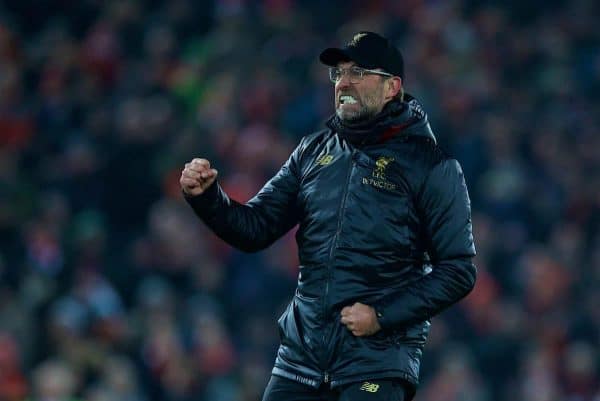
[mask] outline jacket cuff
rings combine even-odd
[[[219,190],[219,186],[216,180],[201,194],[195,196],[187,194],[182,190],[182,194],[189,205],[197,212],[203,214],[207,211],[207,207],[214,205],[218,198]]]
[[[386,309],[384,304],[380,303],[381,304],[377,304],[373,305],[379,325],[380,325],[382,330],[386,330],[387,331],[393,329],[393,325],[386,313]]]

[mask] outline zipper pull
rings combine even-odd
[[[329,383],[329,373],[327,372],[325,372],[324,377],[324,381],[325,383]]]

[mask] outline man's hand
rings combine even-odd
[[[381,330],[374,308],[364,304],[356,303],[350,307],[348,305],[341,310],[341,323],[345,325],[347,329],[351,331],[354,336],[369,336],[374,334]]]
[[[215,180],[218,174],[217,170],[210,168],[210,163],[208,160],[200,158],[195,158],[190,162],[185,164],[185,168],[182,172],[180,179],[180,184],[184,193],[191,196],[196,196],[202,194]]]

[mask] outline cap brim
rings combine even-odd
[[[337,64],[341,62],[354,61],[345,51],[339,48],[328,48],[321,52],[319,59],[322,63],[329,66],[337,66]]]

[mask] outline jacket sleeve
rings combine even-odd
[[[202,195],[191,197],[184,195],[198,217],[218,236],[229,244],[243,251],[254,252],[264,249],[291,229],[298,221],[296,202],[299,185],[299,172],[298,161],[301,143],[291,155],[274,177],[270,179],[258,193],[244,205],[228,197],[216,180]]]
[[[395,329],[428,319],[460,300],[473,289],[476,277],[476,270],[471,260],[475,253],[472,231],[470,201],[460,164],[454,159],[445,159],[431,169],[416,200],[422,219],[421,224],[432,266],[432,271],[417,281],[395,293],[389,295],[374,305],[382,329]]]

